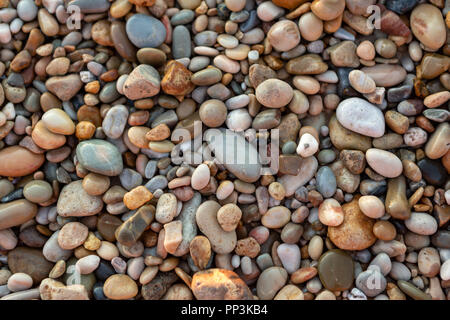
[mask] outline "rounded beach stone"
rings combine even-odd
[[[381,218],[385,213],[385,209],[384,204],[378,197],[371,195],[367,195],[365,196],[361,196],[358,201],[359,207],[362,212],[367,216],[370,218],[375,219]]]
[[[89,232],[87,227],[83,224],[78,222],[69,222],[63,226],[59,232],[58,237],[58,243],[61,248],[65,250],[70,250],[75,248],[83,244],[87,237]]]
[[[13,292],[21,291],[26,290],[32,287],[33,283],[33,279],[27,274],[23,273],[16,273],[10,276],[7,283],[7,285],[8,289]]]
[[[360,98],[348,98],[339,103],[336,113],[337,119],[342,126],[350,130],[366,136],[377,138],[383,136],[385,129],[385,121],[384,116],[380,109],[379,109],[367,101]]]
[[[105,282],[103,287],[103,291],[106,297],[113,300],[125,300],[130,299],[134,297],[138,294],[138,288],[136,282],[128,276],[123,274],[114,274],[108,278]]]
[[[232,203],[229,203],[220,208],[217,213],[217,218],[218,222],[224,231],[228,232],[233,231],[235,230],[242,216],[242,212],[240,208],[236,205]]]
[[[418,234],[423,235],[431,235],[436,232],[438,227],[437,222],[435,218],[429,214],[422,212],[412,212],[410,218],[405,221],[405,226],[411,231]]]
[[[342,206],[344,213],[344,219],[343,223],[336,227],[328,227],[328,236],[335,245],[341,249],[346,250],[363,250],[369,247],[375,243],[376,238],[372,230],[373,230],[374,220],[366,216],[360,211],[358,203],[359,197],[355,197],[353,201]]]
[[[63,187],[59,196],[57,204],[57,210],[58,214],[64,217],[73,216],[89,216],[94,215],[101,211],[103,207],[103,202],[100,196],[92,196],[86,193],[82,186],[82,180],[78,180],[70,183]]]
[[[219,127],[225,122],[227,114],[227,109],[225,105],[222,101],[216,99],[212,99],[206,101],[200,105],[199,111],[199,115],[202,122],[209,127]]]
[[[161,21],[151,16],[142,14],[134,14],[127,20],[126,27],[126,32],[130,41],[138,48],[155,48],[161,45],[166,37],[166,29]]]
[[[292,100],[293,94],[293,90],[291,86],[285,82],[281,80],[277,79],[267,79],[259,85],[256,89],[256,97],[259,102],[263,105],[270,108],[280,108],[288,104]]]
[[[277,293],[285,284],[288,278],[288,274],[287,274],[286,270],[280,267],[269,267],[262,272],[259,277],[257,281],[256,287],[257,295],[261,300],[271,300]]]
[[[123,164],[121,155],[116,146],[109,142],[97,139],[93,139],[89,140],[83,141],[77,145],[76,151],[77,159],[85,169],[100,174],[108,176],[115,176],[120,174],[123,169]]]
[[[229,253],[234,250],[237,242],[237,238],[235,230],[227,232],[223,230],[219,223],[217,219],[217,214],[221,206],[217,202],[209,200],[201,204],[198,208],[196,214],[196,219],[197,225],[202,233],[208,238],[211,244],[213,251],[219,254],[225,254]]]
[[[62,110],[57,108],[53,108],[44,113],[42,117],[42,120],[45,125],[47,129],[54,133],[66,135],[72,135],[75,131],[75,126],[73,122],[67,114],[67,113]]]
[[[191,289],[196,299],[201,300],[253,300],[253,296],[250,290],[243,280],[238,275],[232,271],[224,269],[213,268],[207,270],[196,272],[192,278]]]
[[[191,185],[194,190],[200,190],[206,187],[208,184],[210,180],[210,170],[207,164],[200,164],[194,171],[192,174],[191,181]]]
[[[390,178],[394,178],[400,175],[403,170],[403,166],[401,160],[396,156],[392,153],[381,149],[372,148],[367,150],[365,156],[366,156],[366,160],[369,165],[373,169],[379,174],[385,177]]]
[[[332,249],[323,254],[319,259],[317,268],[320,279],[325,288],[332,291],[343,291],[349,289],[353,285],[354,275],[354,267],[352,258],[348,254],[341,250],[336,249]]]
[[[287,20],[283,20],[275,23],[270,29],[267,34],[267,38],[270,44],[277,50],[282,52],[291,50],[299,44],[300,40],[300,32],[297,26],[293,21]]]
[[[27,222],[35,217],[38,211],[37,205],[25,199],[20,199],[5,203],[0,205],[0,228],[1,230],[20,225]]]
[[[23,193],[24,197],[28,200],[35,203],[43,203],[51,199],[53,195],[53,190],[50,184],[46,181],[37,180],[33,180],[28,183],[24,186]]]
[[[326,199],[320,204],[318,211],[318,217],[321,223],[327,226],[339,226],[344,220],[344,213],[341,206],[337,200],[332,198]]]
[[[427,3],[418,5],[411,13],[410,20],[411,28],[413,33],[419,40],[424,45],[432,50],[438,50],[445,42],[445,29],[446,29],[443,17],[439,9],[433,5]]]

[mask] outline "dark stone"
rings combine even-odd
[[[142,297],[146,300],[159,300],[166,292],[169,287],[178,280],[178,276],[173,272],[166,272],[164,273],[158,273],[152,281],[142,287],[141,291]]]
[[[387,94],[387,98],[388,102],[392,103],[395,102],[400,102],[404,100],[409,98],[412,92],[413,86],[411,85],[401,85],[403,86],[388,89]]]
[[[318,271],[320,280],[326,289],[333,291],[343,291],[352,287],[354,279],[354,271],[353,260],[348,254],[341,250],[336,249],[332,249],[323,254],[320,258],[318,264]]]
[[[426,182],[435,186],[443,186],[446,181],[447,177],[447,173],[440,160],[433,160],[426,158],[420,160],[417,164],[419,167]]]
[[[338,68],[336,71],[339,80],[338,85],[338,94],[339,96],[343,96],[344,95],[344,91],[349,91],[345,89],[347,89],[351,88],[351,86],[348,78],[349,74],[353,69],[354,68]]]
[[[19,235],[19,238],[26,246],[34,248],[42,248],[48,239],[45,236],[38,232],[35,226],[31,226],[21,231]]]
[[[47,278],[50,272],[53,267],[53,263],[46,260],[42,253],[40,249],[33,249],[25,247],[17,247],[8,253],[8,266],[12,273],[17,273],[22,272],[30,275],[33,280],[34,284],[40,283],[43,279]]]
[[[423,112],[423,115],[430,120],[435,121],[440,123],[443,122],[450,120],[450,112],[444,109],[428,109]]]
[[[418,2],[418,0],[387,0],[386,2],[386,6],[388,9],[393,11],[401,15],[411,10],[415,7]]]
[[[260,20],[258,19],[256,10],[252,10],[251,12],[250,10],[250,14],[248,19],[240,25],[240,31],[244,33],[249,31],[256,27],[260,22]]]
[[[153,206],[145,205],[138,209],[136,213],[124,222],[120,227],[116,229],[115,235],[118,242],[126,246],[130,246],[134,245],[141,236],[148,226],[152,222],[154,218],[155,210]]]
[[[20,87],[24,86],[24,81],[23,76],[19,73],[12,72],[8,75],[7,82],[10,86],[16,87]]]
[[[115,216],[108,214],[103,214],[98,218],[97,225],[97,229],[101,236],[106,240],[111,242],[115,242],[116,241],[115,232],[118,227],[122,224],[122,220],[116,216]]]
[[[115,270],[114,269],[110,264],[109,262],[102,260],[101,260],[99,265],[97,269],[95,271],[95,275],[98,280],[103,281],[104,281],[109,277],[114,274],[115,274]]]
[[[95,300],[109,300],[104,294],[103,287],[103,283],[99,282],[98,282],[94,284],[93,291],[93,295]]]
[[[23,188],[19,188],[19,189],[13,191],[2,198],[1,197],[1,202],[4,203],[10,202],[18,199],[23,198]]]
[[[431,241],[434,246],[439,248],[450,249],[450,231],[448,230],[439,230],[438,232],[434,234],[431,238]]]
[[[217,5],[217,14],[219,18],[220,19],[225,21],[228,20],[228,19],[230,15],[230,11],[227,7],[225,3],[221,3]]]

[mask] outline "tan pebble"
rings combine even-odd
[[[274,229],[282,227],[288,223],[290,219],[291,213],[289,209],[283,206],[276,206],[271,208],[265,213],[261,219],[261,222],[265,227]]]
[[[273,182],[269,185],[268,190],[270,196],[276,200],[280,201],[283,199],[284,199],[286,193],[284,188],[283,185],[278,182]]]
[[[373,60],[375,57],[375,48],[371,41],[365,40],[358,45],[356,52],[358,56],[362,59],[367,60]]]
[[[211,245],[208,239],[204,236],[196,236],[191,242],[189,247],[191,257],[195,265],[201,270],[205,269],[210,259],[211,255]]]
[[[236,205],[232,203],[230,203],[223,206],[218,210],[217,215],[217,219],[220,225],[224,231],[231,231],[235,230],[242,216],[242,212],[240,208]]]
[[[33,130],[31,135],[34,142],[40,147],[44,149],[49,150],[56,149],[62,146],[66,143],[66,137],[60,134],[56,134],[48,130],[43,121],[38,121]]]
[[[170,222],[164,225],[165,234],[164,241],[164,246],[167,252],[171,254],[174,254],[175,252],[182,240],[182,221],[178,220]]]
[[[299,22],[299,27],[302,38],[308,41],[315,41],[319,39],[322,34],[323,30],[323,21],[316,16],[313,12],[307,12],[300,17]]]
[[[134,297],[138,294],[138,288],[136,283],[133,279],[126,275],[120,274],[115,274],[106,279],[104,284],[103,289],[105,296],[113,300],[125,300],[130,299]]]
[[[287,20],[283,20],[277,22],[272,26],[267,34],[267,38],[269,42],[276,50],[281,51],[288,51],[292,49],[297,46],[300,41],[300,32],[297,26],[293,21]]]
[[[280,290],[274,298],[274,300],[304,300],[304,295],[300,288],[294,285],[290,284],[289,284],[280,289]]]
[[[318,93],[320,89],[320,85],[319,81],[314,78],[310,76],[295,76],[293,79],[293,83],[296,88],[302,92],[308,95],[312,95]]]
[[[83,181],[82,185],[84,190],[90,195],[101,195],[106,192],[109,188],[110,184],[110,180],[108,176],[106,176],[90,172],[83,179]]]
[[[97,238],[93,232],[89,232],[88,236],[86,240],[83,244],[84,248],[91,251],[94,251],[100,248],[101,244],[101,240]]]
[[[119,257],[119,251],[117,247],[112,243],[107,241],[102,241],[100,246],[96,251],[99,256],[103,259],[110,261],[115,257]]]
[[[336,18],[341,15],[344,10],[345,6],[345,0],[314,0],[311,5],[311,10],[319,19],[327,21],[332,20]]]
[[[366,195],[368,196],[363,196],[359,198],[358,203],[361,211],[367,216],[371,218],[376,219],[381,218],[385,213],[385,208],[383,203],[378,197],[370,195]]]
[[[145,136],[147,140],[152,141],[161,141],[166,139],[170,137],[170,128],[165,124],[160,124],[148,131]]]
[[[131,210],[137,209],[153,198],[153,194],[144,186],[138,186],[125,194],[123,200],[124,203],[127,208]]]
[[[430,108],[434,108],[442,105],[447,102],[450,98],[450,92],[448,91],[441,91],[443,92],[439,92],[426,96],[423,102],[426,107]]]
[[[84,224],[77,222],[69,222],[62,227],[58,234],[58,243],[61,248],[66,250],[70,250],[75,248],[83,244],[86,239],[88,235],[88,228]]]
[[[390,241],[395,239],[396,235],[396,230],[394,225],[388,221],[384,221],[380,220],[375,223],[373,227],[373,232],[376,237],[381,240],[386,241]]]
[[[372,78],[368,76],[363,72],[359,70],[352,70],[349,74],[349,81],[353,88],[359,92],[365,94],[371,93],[376,90],[376,85]]]

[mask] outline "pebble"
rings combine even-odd
[[[344,213],[341,206],[337,200],[331,198],[329,199],[325,199],[320,205],[318,211],[318,217],[321,223],[327,226],[339,226],[344,220]]]
[[[264,270],[259,277],[256,284],[257,296],[262,300],[269,300],[273,298],[276,294],[285,284],[287,280],[288,275],[285,269],[278,267],[271,267]]]
[[[10,291],[15,292],[27,290],[31,288],[33,284],[33,280],[28,274],[22,273],[18,272],[20,273],[15,273],[8,278],[7,286]]]
[[[412,212],[410,218],[405,221],[405,226],[411,231],[418,234],[423,235],[430,235],[434,234],[437,230],[438,226],[436,220],[430,215],[426,213],[420,212]]]
[[[380,137],[384,134],[385,124],[383,113],[376,107],[363,99],[357,98],[350,98],[341,102],[338,106],[336,113],[337,119],[342,126],[350,130],[369,137]]]
[[[199,228],[202,233],[207,237],[211,244],[213,251],[219,254],[224,254],[229,253],[235,248],[237,241],[235,230],[227,232],[223,230],[219,223],[217,219],[217,213],[221,207],[217,202],[211,200],[203,203],[198,208],[196,214],[196,221]]]
[[[283,243],[277,247],[277,253],[282,263],[285,270],[290,274],[291,274],[300,268],[301,256],[299,247],[295,244],[287,244]]]
[[[208,142],[210,149],[214,152],[216,157],[221,163],[225,163],[225,167],[237,177],[241,180],[247,182],[255,182],[260,176],[260,167],[259,156],[254,146],[249,144],[242,136],[231,132],[222,130],[218,131],[213,131],[207,130],[205,133],[206,141]],[[245,159],[243,159],[237,154],[239,149],[239,151],[246,150],[247,155]],[[226,154],[222,153],[226,144]]]
[[[443,18],[441,13],[438,8],[430,4],[420,4],[411,12],[410,21],[412,33],[414,34],[421,43],[432,50],[438,49],[444,44],[445,40],[444,34],[445,26]]]
[[[349,289],[352,285],[354,280],[353,262],[350,256],[343,251],[336,249],[332,249],[323,254],[319,259],[317,268],[320,279],[326,289],[333,291],[341,291]]]
[[[144,98],[152,97],[159,93],[160,89],[160,77],[158,72],[152,66],[143,64],[135,68],[129,75],[125,81],[123,85],[123,92],[126,97],[133,100],[136,100]]]
[[[336,227],[329,227],[328,231],[328,235],[331,241],[338,247],[344,250],[363,250],[369,247],[375,243],[376,238],[372,232],[374,221],[362,213],[359,208],[358,201],[356,197],[353,201],[342,206],[344,213],[344,219],[343,223]]]
[[[164,26],[160,21],[153,17],[147,15],[141,14],[134,14],[131,18],[127,20],[126,27],[126,32],[129,39],[133,44],[139,48],[147,48],[145,47],[156,48],[162,44],[166,36],[166,30]]]
[[[399,158],[394,155],[394,154],[384,150],[374,148],[370,148],[372,149],[367,150],[365,156],[366,156],[366,160],[369,165],[373,169],[379,174],[385,177],[394,178],[398,176],[402,173],[403,167],[401,162]]]
[[[86,193],[82,186],[82,181],[78,180],[70,183],[62,188],[57,204],[57,210],[58,214],[64,217],[75,216],[89,216],[94,215],[98,213],[102,210],[103,206],[103,202],[99,196],[92,196]]]
[[[125,300],[130,299],[134,297],[138,294],[138,288],[136,282],[127,275],[118,274],[114,274],[107,279],[104,284],[103,289],[105,296],[113,300]]]
[[[253,296],[250,290],[243,280],[242,280],[232,271],[224,269],[214,268],[197,272],[193,275],[192,280],[191,289],[193,294],[197,300],[253,300]]]

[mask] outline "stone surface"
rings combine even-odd
[[[342,206],[344,213],[344,219],[343,223],[336,227],[328,227],[328,236],[335,245],[341,249],[346,250],[363,250],[375,243],[376,239],[372,232],[374,221],[366,216],[360,211],[358,203],[358,196],[353,201]]]
[[[198,300],[253,300],[253,296],[250,290],[242,279],[240,279],[238,275],[232,271],[223,269],[214,268],[198,272],[193,275],[191,288],[194,295]]]

